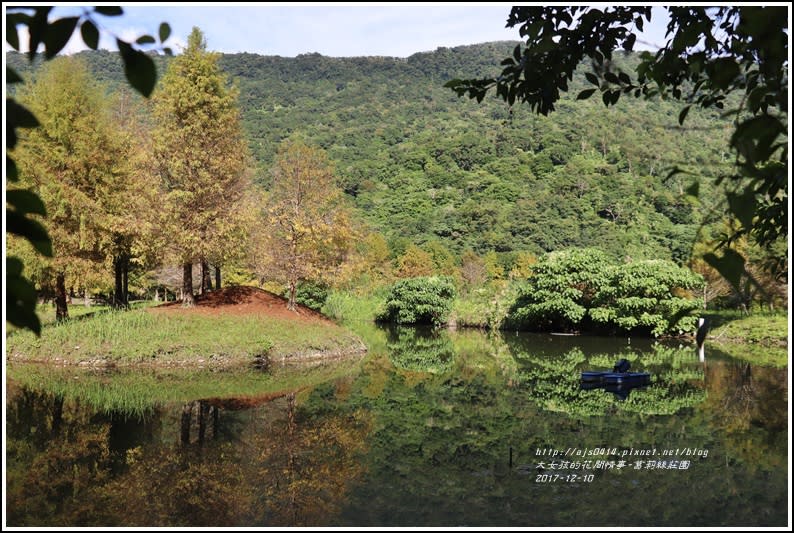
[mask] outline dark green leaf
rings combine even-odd
[[[22,273],[24,266],[21,260],[13,256],[8,256],[6,259],[6,275],[10,277],[20,277]]]
[[[117,6],[96,6],[94,9],[96,13],[107,16],[119,16],[123,14],[122,8]]]
[[[625,73],[621,71],[618,75],[619,81],[625,84],[630,84],[631,80],[629,76]]]
[[[49,25],[43,39],[45,46],[45,56],[48,60],[54,57],[66,46],[76,27],[79,17],[66,17],[55,21]]]
[[[731,145],[752,164],[768,160],[774,151],[775,141],[780,135],[785,135],[786,129],[778,118],[768,115],[760,115],[744,121],[738,125],[731,138]]]
[[[599,80],[595,74],[586,71],[585,76],[588,81],[594,85],[599,86],[600,84]]]
[[[36,7],[34,14],[29,19],[28,23],[29,43],[27,55],[29,60],[33,61],[40,45],[44,40],[49,30],[47,18],[52,6]]]
[[[6,178],[10,181],[14,182],[18,181],[18,173],[16,165],[13,159],[6,154]]]
[[[91,20],[85,20],[81,26],[81,32],[82,38],[84,42],[87,46],[93,50],[97,50],[99,41],[99,34],[98,30]]]
[[[169,37],[171,33],[171,29],[168,23],[162,22],[159,27],[159,38],[161,43],[165,42]]]
[[[446,88],[451,88],[453,89],[457,87],[463,83],[463,81],[459,79],[452,79],[447,82],[442,86]]]
[[[23,81],[23,80],[12,67],[6,66],[6,83],[19,83]]]
[[[623,45],[623,49],[627,51],[632,51],[636,40],[636,35],[632,33],[624,40]],[[638,24],[640,31],[642,31],[641,26],[641,24]]]
[[[33,128],[39,126],[39,122],[33,114],[26,108],[19,104],[13,98],[6,98],[6,120],[7,128],[10,127]]]
[[[610,72],[604,72],[604,77],[607,81],[611,83],[617,84],[619,83],[619,79],[618,78],[614,73]]]
[[[22,214],[6,209],[7,231],[27,239],[39,253],[47,257],[53,257],[52,244],[46,230],[39,222],[29,218]]]
[[[598,89],[588,89],[581,91],[577,96],[576,100],[582,100],[587,99]]]
[[[22,189],[7,190],[6,197],[6,201],[13,207],[15,211],[21,214],[31,213],[46,216],[46,209],[44,204],[37,194],[29,190]]]
[[[733,193],[726,193],[730,211],[740,222],[745,229],[752,229],[753,225],[753,220],[756,210],[757,203],[755,194],[752,188],[746,188],[741,194]]]
[[[741,279],[745,271],[745,259],[734,250],[729,248],[724,250],[723,256],[719,257],[712,253],[708,253],[703,256],[704,261],[718,271],[722,277],[726,279],[733,287],[738,292],[740,293]]]
[[[156,42],[155,38],[149,35],[141,35],[136,41],[137,44],[151,44],[156,43]]]
[[[130,85],[146,97],[150,96],[155,86],[157,77],[155,64],[151,58],[144,53],[134,49],[129,43],[117,39],[117,45],[121,54],[124,65],[125,74]]]
[[[729,57],[721,57],[716,59],[707,66],[707,71],[714,87],[725,91],[735,79],[740,76],[741,71],[739,66],[733,58]]]
[[[20,19],[19,14],[8,14],[6,17],[6,42],[15,50],[19,51],[19,39],[17,30],[16,25],[20,23]]]
[[[35,312],[37,297],[33,284],[22,276],[23,265],[21,261],[14,257],[6,257],[6,320],[15,326],[32,330],[36,335],[40,335],[41,329],[41,324]]]
[[[682,125],[685,119],[688,114],[691,107],[692,106],[688,105],[683,108],[679,114],[678,119],[679,125]]]

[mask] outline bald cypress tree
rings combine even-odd
[[[110,106],[102,87],[92,81],[87,66],[79,59],[67,57],[55,60],[42,69],[33,85],[20,91],[18,95],[21,102],[40,118],[40,127],[30,130],[17,149],[17,163],[20,173],[20,186],[34,191],[40,196],[48,215],[42,220],[52,241],[53,257],[47,258],[33,254],[26,254],[29,269],[40,273],[38,283],[54,288],[57,320],[68,318],[67,299],[67,284],[74,286],[80,279],[103,270],[102,262],[107,252],[105,244],[109,221],[107,198],[127,178],[123,163],[127,153],[110,116]],[[25,246],[17,241],[12,246]]]
[[[194,306],[192,264],[205,262],[214,257],[222,257],[238,213],[236,206],[245,194],[249,182],[246,170],[248,157],[237,105],[237,93],[218,66],[219,54],[208,52],[202,31],[194,27],[189,37],[187,49],[172,61],[154,98],[155,127],[153,134],[155,163],[164,189],[165,225],[170,255],[183,269],[183,306]]]

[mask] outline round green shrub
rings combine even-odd
[[[378,315],[377,321],[391,322],[399,324],[427,324],[438,326],[445,324],[448,319],[456,293],[455,286],[449,277],[433,276],[412,278],[399,281],[392,286],[386,299],[384,311]]]

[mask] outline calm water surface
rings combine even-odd
[[[6,487],[7,522],[11,526],[611,526],[785,526],[787,522],[788,369],[756,366],[711,349],[700,363],[692,347],[613,339],[361,327],[371,352],[363,358],[311,368],[276,368],[251,373],[95,372],[14,365],[7,366]],[[581,370],[609,370],[620,357],[653,376],[651,386],[627,391],[581,390],[578,379]]]

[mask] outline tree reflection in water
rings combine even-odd
[[[378,332],[387,351],[372,354],[343,377],[274,392],[154,404],[142,411],[96,410],[80,394],[55,393],[10,383],[7,401],[7,504],[9,525],[130,526],[371,526],[774,525],[786,521],[787,371],[716,358],[700,364],[692,349],[657,345],[610,348],[581,339],[565,340],[472,332],[403,330]],[[708,459],[697,459],[686,473],[638,470],[595,471],[592,484],[536,484],[537,449],[593,448],[610,446],[619,449],[690,447],[709,450]],[[578,380],[581,369],[611,368],[619,357],[630,360],[634,369],[652,372],[655,382],[621,401],[606,392],[580,390]],[[626,495],[643,494],[643,503],[625,514]]]

